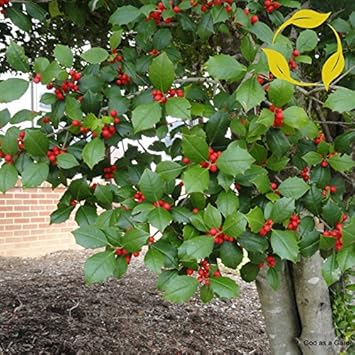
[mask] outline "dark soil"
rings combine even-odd
[[[209,353],[230,354],[270,354],[260,306],[254,286],[241,282],[241,297],[232,301],[214,300],[211,304],[203,305],[197,298],[184,305],[173,305],[163,300],[155,287],[155,277],[145,269],[140,260],[135,260],[130,267],[128,275],[120,281],[110,280],[104,284],[88,287],[84,285],[82,267],[85,258],[90,254],[86,251],[68,251],[51,254],[37,259],[0,258],[0,353],[21,354],[154,354]]]

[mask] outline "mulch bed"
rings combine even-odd
[[[141,260],[134,260],[126,277],[121,280],[110,280],[104,284],[87,287],[83,281],[83,263],[90,252],[86,251],[64,251],[50,254],[37,259],[7,258],[0,258],[0,353],[21,354],[155,354],[197,354],[270,354],[264,323],[254,285],[243,283],[238,277],[233,275],[241,285],[241,297],[232,301],[215,300],[210,304],[204,305],[196,298],[184,305],[175,305],[163,300],[155,287],[155,277],[144,268]]]

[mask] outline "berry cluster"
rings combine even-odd
[[[125,249],[123,248],[117,248],[115,251],[115,255],[120,256],[124,256],[127,263],[128,264],[130,263],[132,255],[135,257],[138,257],[140,254],[140,252],[135,252],[131,254]]]
[[[323,132],[320,132],[318,136],[314,139],[314,142],[317,146],[318,145],[323,141],[325,141],[325,136]]]
[[[55,89],[55,94],[57,98],[58,101],[63,101],[65,98],[65,94],[67,93],[74,92],[78,92],[79,90],[78,82],[81,78],[81,74],[72,69],[69,72],[70,79],[69,80],[65,80],[60,87]],[[33,81],[37,83],[41,81],[40,74],[36,74],[36,75]],[[53,84],[51,83],[47,85],[47,89],[51,89],[53,88]]]
[[[163,200],[158,200],[153,203],[153,206],[157,208],[159,207],[163,208],[168,211],[170,211],[172,207],[169,203]]]
[[[283,126],[283,122],[284,116],[283,111],[281,108],[277,108],[273,105],[270,105],[269,110],[272,112],[274,112],[274,119],[273,126],[276,127],[281,127]]]
[[[266,10],[269,14],[271,14],[275,11],[279,9],[281,6],[281,4],[279,2],[271,0],[265,0],[264,2],[264,6]]]
[[[21,150],[25,149],[24,148],[24,145],[25,131],[20,131],[17,139],[18,148]]]
[[[208,260],[202,260],[199,266],[198,273],[197,271],[198,275],[197,278],[198,282],[203,283],[207,286],[209,285],[209,274],[210,264],[206,261]]]
[[[222,152],[220,151],[213,151],[215,150],[211,147],[209,147],[208,151],[209,157],[209,161],[205,161],[200,163],[200,166],[203,168],[207,168],[213,173],[217,172],[218,170],[216,163],[219,157],[221,156]]]
[[[5,162],[9,164],[12,164],[13,162],[13,158],[10,154],[6,154],[0,150],[0,158],[4,158]]]
[[[288,63],[291,70],[296,70],[298,67],[297,62],[296,64],[295,58],[297,58],[300,54],[299,50],[298,49],[294,49],[292,53],[292,57],[289,61]]]
[[[273,221],[270,219],[266,221],[261,229],[260,228],[259,235],[263,237],[267,235],[271,230],[273,225]]]
[[[52,165],[56,165],[57,163],[57,156],[58,156],[66,151],[57,147],[54,147],[47,152],[47,156],[50,161]]]
[[[322,192],[322,196],[324,197],[328,196],[329,193],[333,194],[336,193],[337,189],[335,185],[326,185],[323,190]]]
[[[342,225],[347,219],[347,215],[345,214],[342,215],[340,222],[337,223],[335,227],[336,228],[331,231],[325,231],[323,232],[323,236],[326,237],[335,238],[336,240],[335,248],[337,252],[341,250],[343,246],[342,235]]]
[[[129,84],[129,83],[131,80],[131,79],[128,74],[123,73],[119,73],[116,82],[117,85],[121,86]]]
[[[142,192],[139,191],[134,194],[134,198],[135,202],[140,203],[144,202],[145,198]]]
[[[226,12],[229,13],[232,11],[232,7],[231,6],[233,2],[233,0],[212,0],[214,1],[209,1],[205,4],[202,4],[201,6],[201,10],[202,12],[206,12],[211,8],[215,6],[219,6],[223,5]],[[191,1],[190,2],[191,4]],[[196,4],[197,6],[197,3]]]
[[[167,9],[164,4],[163,2],[159,2],[156,6],[156,8],[148,15],[146,19],[148,21],[153,19],[157,26],[158,25],[162,22],[162,19],[165,24],[171,23],[172,20],[171,17],[168,17],[163,20],[163,14]],[[171,1],[172,11],[177,14],[182,10],[177,6],[173,6],[173,4]]]
[[[167,94],[164,94],[162,91],[158,90],[153,90],[152,93],[153,99],[158,102],[164,104],[167,102],[168,98],[176,96],[179,97],[183,97],[184,95],[184,91],[181,89],[176,89],[170,88],[172,89],[169,89]]]
[[[102,138],[106,140],[111,138],[111,137],[115,135],[116,131],[116,129],[114,125],[105,124],[103,128],[102,129],[101,134]]]
[[[6,13],[5,9],[6,7],[10,2],[10,0],[0,0],[0,13],[4,14]]]
[[[114,58],[109,62],[112,64],[116,62],[123,62],[123,58],[124,59],[122,55],[120,54],[118,54],[118,50],[113,48],[112,53],[114,56]]]
[[[294,214],[290,217],[290,220],[288,224],[287,229],[292,230],[297,230],[299,223],[300,225],[300,219],[298,215]]]
[[[120,122],[120,118],[118,116],[118,112],[115,110],[111,110],[110,115],[113,119],[113,123],[115,124],[119,124]]]
[[[110,167],[106,167],[103,169],[104,175],[103,174],[104,179],[109,180],[113,178],[114,174],[117,170],[117,166],[115,165],[111,165]]]
[[[224,241],[233,242],[234,240],[234,238],[227,235],[223,233],[222,228],[211,228],[208,233],[210,235],[214,237],[214,243],[219,245],[224,243]]]
[[[310,169],[307,167],[306,167],[300,172],[300,175],[303,179],[306,183],[307,182],[310,180]]]

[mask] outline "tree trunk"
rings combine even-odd
[[[273,355],[298,355],[300,352],[296,339],[300,333],[299,319],[297,313],[297,307],[295,302],[294,295],[288,268],[286,264],[286,269],[280,273],[280,285],[278,290],[274,291],[268,283],[266,277],[267,268],[262,268],[256,280],[257,289],[262,307],[262,311],[264,316],[271,350]]]
[[[322,259],[318,252],[310,258],[302,258],[301,261],[293,266],[293,276],[298,312],[302,326],[302,332],[299,341],[299,345],[304,355],[329,355],[337,353],[334,344],[336,338],[332,318],[332,311],[330,301],[328,288],[322,276],[321,271]]]

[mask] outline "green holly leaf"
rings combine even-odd
[[[109,185],[97,185],[95,189],[94,195],[101,207],[108,209],[112,208],[113,196],[112,190],[111,189]]]
[[[275,202],[272,207],[270,218],[272,219],[274,223],[282,223],[286,220],[290,218],[291,214],[294,212],[295,208],[295,200],[291,198],[283,197]]]
[[[174,118],[187,119],[191,119],[191,105],[189,101],[185,98],[181,97],[171,97],[173,98],[169,98],[166,104],[166,114]]]
[[[156,228],[162,233],[171,222],[172,218],[172,215],[168,211],[163,208],[158,207],[151,211],[148,216],[148,220],[149,224]]]
[[[210,228],[218,228],[221,226],[222,222],[222,217],[218,209],[209,204],[205,210],[204,213],[204,221],[206,225]]]
[[[239,287],[235,282],[235,281],[227,277],[211,277],[209,278],[210,282],[210,286],[213,292],[221,298],[228,299],[234,298],[238,296],[239,294]]]
[[[158,249],[154,248],[151,246],[145,255],[144,259],[144,263],[147,268],[151,271],[155,273],[160,273],[161,269],[164,265],[165,257]]]
[[[62,65],[67,68],[71,68],[73,65],[73,55],[71,49],[67,46],[59,44],[57,44],[54,50],[54,55],[57,61]]]
[[[49,148],[49,140],[45,134],[38,130],[27,130],[26,133],[24,140],[24,145],[26,152],[30,154],[35,157],[37,157],[46,156]]]
[[[133,110],[132,115],[132,122],[135,134],[136,133],[149,129],[154,128],[155,124],[159,122],[161,118],[162,113],[160,105],[156,102],[151,102],[153,103],[143,104],[138,106]]]
[[[331,109],[332,111],[336,111],[340,113],[349,112],[355,109],[355,91],[345,88],[339,88],[333,93],[329,95],[324,105],[324,107]]]
[[[246,170],[250,168],[255,159],[249,154],[247,150],[240,148],[237,142],[232,142],[227,148],[221,155],[217,161],[217,166],[224,174],[230,175],[234,177],[239,174],[243,174]]]
[[[323,159],[321,155],[319,153],[312,151],[310,151],[301,158],[309,165],[319,165]]]
[[[247,112],[251,109],[259,105],[265,98],[265,92],[261,85],[257,81],[254,77],[252,77],[242,83],[239,87],[236,92],[236,98],[238,102],[242,105],[243,109]]]
[[[239,206],[239,200],[235,193],[230,190],[228,191],[223,191],[218,194],[218,197],[216,201],[216,204],[220,212],[226,217],[229,215],[234,214],[237,210]]]
[[[268,91],[268,96],[271,102],[277,107],[281,107],[285,105],[290,102],[294,94],[294,85],[291,84],[283,80],[278,79],[274,79],[270,84],[270,87]]]
[[[29,82],[25,80],[16,78],[12,78],[10,79],[4,80],[0,82],[0,103],[7,103],[16,100],[20,98],[24,95],[28,88],[29,84]]]
[[[355,165],[355,164],[351,156],[347,154],[343,154],[343,155],[336,154],[335,156],[331,157],[328,161],[331,167],[336,171],[340,172],[351,171]]]
[[[31,188],[40,186],[47,178],[49,173],[49,166],[45,163],[30,163],[25,165],[25,167],[21,175],[22,175],[22,183],[24,188]]]
[[[94,224],[97,218],[96,208],[94,207],[83,205],[85,206],[80,206],[76,213],[75,218],[75,220],[79,226],[85,226]]]
[[[82,155],[84,161],[89,167],[92,170],[94,166],[105,158],[105,145],[103,141],[99,138],[96,138],[86,144],[83,150]]]
[[[91,64],[99,64],[103,62],[108,58],[109,54],[105,49],[99,47],[95,47],[88,50],[81,54],[81,58],[82,58],[87,62]]]
[[[336,255],[332,254],[323,262],[322,269],[322,274],[324,279],[329,287],[330,286],[337,281],[338,281],[341,275],[341,270],[336,259]]]
[[[260,207],[257,206],[255,207],[249,211],[245,218],[247,218],[250,230],[254,233],[258,233],[263,226],[265,222],[263,212]]]
[[[208,189],[209,179],[209,173],[208,169],[203,168],[197,165],[187,169],[183,174],[182,180],[183,180],[185,187],[187,193],[199,192],[203,192]]]
[[[118,7],[116,11],[113,13],[109,19],[109,22],[114,25],[119,25],[119,26],[128,24],[135,21],[141,14],[140,9],[130,5],[126,6],[124,6]]]
[[[271,245],[274,253],[281,257],[282,259],[286,259],[296,263],[299,253],[298,237],[296,232],[292,231],[287,231],[273,230],[271,237]]]
[[[290,127],[292,127],[298,129],[304,128],[309,123],[309,119],[306,112],[305,112],[303,108],[295,106],[293,106],[288,108],[283,112],[284,114],[284,120],[283,122]]]
[[[113,275],[116,265],[116,259],[113,251],[106,251],[95,254],[88,258],[84,265],[85,282],[88,284],[103,282]]]
[[[297,199],[301,198],[310,188],[310,186],[304,182],[304,180],[300,178],[296,177],[292,177],[285,180],[280,184],[278,190],[283,196],[292,198]]]
[[[240,273],[243,280],[247,282],[254,282],[260,270],[258,266],[257,265],[250,262],[246,264],[241,268]]]
[[[222,262],[225,266],[234,269],[236,269],[238,265],[242,262],[243,258],[243,253],[241,249],[239,248],[233,243],[228,242],[224,242],[221,246],[219,251]]]
[[[272,153],[278,158],[281,158],[288,153],[291,146],[290,142],[289,141],[283,132],[279,129],[269,129],[267,133],[266,140],[267,138],[267,144]]]
[[[316,32],[312,30],[306,30],[301,32],[296,41],[296,47],[301,53],[313,51],[317,46],[318,44],[318,37]]]
[[[4,193],[15,186],[17,182],[18,178],[18,173],[14,165],[10,164],[5,164],[1,166],[0,171],[0,191]]]
[[[169,181],[173,180],[179,176],[184,169],[184,167],[177,163],[172,161],[163,161],[158,164],[156,168],[156,172],[165,180]]]
[[[185,302],[191,298],[197,290],[199,284],[196,279],[188,276],[183,276],[177,275],[172,277],[164,284],[163,295],[166,300],[175,303],[181,303]]]
[[[209,256],[212,253],[214,245],[214,238],[207,236],[200,236],[184,241],[178,249],[179,260],[186,261],[197,259],[202,259]]]
[[[67,96],[65,100],[65,111],[68,117],[69,117],[74,120],[81,120],[83,115],[81,108],[81,105],[79,101],[73,97],[69,96]]]
[[[11,121],[11,117],[10,113],[8,109],[4,109],[0,111],[0,128],[2,128]]]
[[[25,54],[23,47],[17,44],[13,41],[10,41],[10,43],[7,48],[6,51],[6,59],[7,61],[13,69],[26,73],[30,71],[29,60],[29,59]]]
[[[50,224],[58,224],[63,223],[69,219],[72,211],[73,211],[74,208],[71,206],[67,207],[61,207],[52,212],[50,216]]]
[[[350,269],[353,269],[355,265],[355,244],[351,244],[351,245],[342,248],[337,254],[336,259],[339,266],[342,271],[343,272],[344,272]]]
[[[173,64],[166,53],[164,52],[154,59],[153,59],[152,63],[149,68],[149,77],[154,87],[160,90],[164,93],[170,88],[175,79],[175,70]]]
[[[236,59],[229,55],[222,54],[216,55],[210,58],[207,63],[207,70],[210,75],[215,78],[219,80],[224,80],[232,82],[240,80],[246,72],[246,67],[238,62]]]
[[[66,169],[70,169],[72,168],[80,165],[75,156],[69,153],[63,153],[57,156],[57,164],[59,168]]]
[[[163,189],[164,185],[163,181],[160,176],[160,175],[148,169],[145,169],[138,183],[140,190],[143,194],[145,197],[147,201],[154,202],[159,200],[163,195]]]
[[[202,302],[204,303],[208,303],[212,300],[214,295],[213,292],[209,286],[203,285],[200,289],[200,297]]]
[[[79,228],[73,232],[71,233],[75,236],[76,243],[85,248],[90,249],[94,249],[105,246],[109,243],[108,242],[105,235],[99,228],[94,225],[84,225]]]
[[[342,214],[342,210],[340,209],[338,205],[331,200],[328,200],[326,204],[323,206],[321,214],[322,218],[331,226],[335,226],[336,224],[340,219]]]
[[[146,243],[149,236],[149,233],[141,229],[137,228],[132,228],[127,232],[122,240],[122,247],[128,251],[131,252],[135,252],[140,251],[140,250]]]
[[[182,148],[184,156],[189,158],[191,160],[200,163],[200,162],[208,160],[208,145],[206,142],[205,138],[200,136],[194,135],[184,135],[182,141]]]
[[[245,231],[247,223],[246,217],[241,213],[240,212],[236,212],[235,214],[227,216],[225,219],[223,226],[223,231],[226,235],[234,237],[238,237],[241,233]]]

